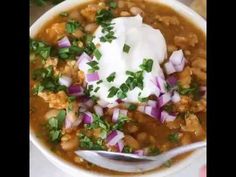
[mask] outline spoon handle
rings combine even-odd
[[[168,160],[178,155],[191,151],[201,148],[206,147],[206,143],[205,141],[201,141],[201,142],[194,143],[187,145],[182,146],[166,152],[160,155],[148,158],[151,160],[159,160],[161,155],[163,157],[161,158]]]

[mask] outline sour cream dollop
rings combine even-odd
[[[143,62],[144,58],[153,60],[153,64],[152,71],[148,73],[144,71],[144,81],[143,79],[144,86],[143,90],[137,87],[131,91],[127,91],[127,97],[123,101],[136,103],[140,103],[138,97],[147,97],[151,95],[159,96],[160,92],[155,83],[155,77],[159,76],[164,77],[163,72],[160,65],[163,61],[167,55],[167,49],[165,40],[160,30],[152,28],[152,27],[142,22],[143,18],[139,15],[132,17],[122,17],[116,18],[112,20],[115,39],[111,43],[107,42],[101,42],[100,37],[105,35],[102,32],[102,27],[100,26],[95,32],[95,37],[93,41],[102,55],[98,63],[99,68],[98,72],[100,79],[104,81],[100,84],[96,84],[96,81],[88,83],[88,85],[93,85],[93,88],[100,87],[100,88],[96,93],[92,91],[92,95],[94,95],[100,99],[109,103],[114,103],[118,99],[116,95],[112,98],[108,98],[109,90],[112,86],[119,88],[121,84],[125,82],[128,77],[126,71],[136,72],[140,70],[140,66]],[[110,74],[116,72],[115,78],[113,82],[107,82],[107,78]],[[124,44],[130,46],[130,49],[128,53],[124,52],[123,49]],[[96,60],[95,56],[92,60]]]

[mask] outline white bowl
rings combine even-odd
[[[57,156],[53,153],[43,144],[38,139],[30,127],[30,139],[33,143],[46,157],[49,160],[56,166],[60,169],[69,174],[75,177],[80,177],[78,176],[87,177],[111,177],[111,175],[107,175],[98,173],[97,172],[89,171],[74,165]],[[48,11],[37,20],[30,28],[30,36],[33,37],[36,35],[44,24],[52,19],[56,16],[61,12],[69,10],[76,6],[89,1],[90,0],[67,0],[54,7]],[[189,20],[194,24],[201,30],[206,34],[206,21],[199,15],[190,8],[175,0],[148,0],[150,1],[166,5],[170,7]],[[135,177],[139,176],[146,177],[162,177],[167,176],[176,172],[191,164],[196,162],[196,160],[201,156],[205,156],[207,151],[203,150],[199,150],[194,152],[186,158],[175,164],[172,167],[154,171],[145,174],[129,175],[122,175],[123,177],[126,176]]]

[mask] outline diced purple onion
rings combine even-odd
[[[119,117],[120,111],[120,109],[116,108],[113,110],[112,122],[117,122]]]
[[[183,71],[185,64],[185,59],[183,59],[181,63],[182,64],[176,65],[175,64],[175,68],[177,72],[179,72]]]
[[[91,124],[93,121],[93,117],[92,113],[88,112],[85,112],[83,116],[83,120],[84,124]]]
[[[184,58],[184,55],[182,50],[177,50],[179,51],[174,51],[171,55],[169,59],[169,60],[174,66],[179,65],[181,64]]]
[[[105,101],[100,99],[100,100],[97,101],[97,104],[104,108],[107,107],[107,106],[109,103]]]
[[[154,107],[156,107],[158,103],[157,101],[153,100],[148,100],[147,105]]]
[[[68,87],[72,84],[72,79],[70,77],[66,76],[62,75],[64,76],[62,76],[59,78],[59,82],[60,84],[65,86]]]
[[[117,142],[116,145],[115,145],[118,152],[122,152],[123,148],[124,148],[124,144],[123,140],[121,140]]]
[[[82,96],[78,96],[77,99],[78,103],[79,102],[85,103],[89,100],[91,99],[89,97],[85,95],[80,95]]]
[[[164,67],[167,75],[169,75],[176,72],[176,70],[174,66],[171,62],[168,62],[164,64]]]
[[[118,130],[114,130],[108,135],[106,141],[107,139],[107,144],[111,146],[113,146],[117,143],[122,139],[124,138],[124,133]]]
[[[200,89],[200,95],[202,96],[206,96],[206,91],[207,93],[206,88],[206,86],[201,86]]]
[[[128,112],[127,110],[121,109],[120,112],[121,115],[126,116],[127,116]]]
[[[121,99],[117,99],[116,102],[119,104],[123,102]]]
[[[172,98],[171,96],[171,101],[175,103],[179,102],[181,99],[181,98],[178,92],[176,91],[174,91]]]
[[[174,87],[177,83],[177,78],[176,77],[172,75],[173,76],[169,76],[166,81],[171,87]]]
[[[94,109],[97,115],[102,116],[103,116],[103,108],[100,106],[96,105],[95,104]]]
[[[96,72],[92,73],[88,73],[86,74],[86,78],[87,82],[91,82],[96,81],[100,79],[98,73],[99,72]]]
[[[57,43],[60,48],[66,48],[71,46],[71,44],[67,36],[63,37],[61,40],[60,39]]]
[[[70,112],[68,113],[67,114],[65,120],[65,128],[67,129],[71,128],[76,127],[82,122],[82,118],[81,116],[77,117],[76,117],[74,112]]]
[[[133,152],[135,153],[134,154],[141,156],[145,155],[144,154],[144,150],[137,150]]]
[[[157,86],[160,90],[161,93],[165,93],[166,91],[166,81],[162,78],[159,76],[157,76],[156,79]]]
[[[65,129],[68,129],[72,127],[72,122],[70,121],[71,120],[66,117],[65,122]]]
[[[171,95],[168,91],[168,93],[166,93],[159,97],[158,100],[159,106],[161,107],[168,103],[171,99]]]
[[[161,123],[173,121],[177,118],[176,117],[175,115],[172,115],[165,111],[163,111],[162,110],[160,119]]]
[[[82,55],[76,57],[77,61],[76,64],[79,69],[85,72],[87,70],[87,66],[89,66],[86,64],[92,60],[92,58],[84,52],[81,54]]]
[[[79,96],[83,95],[84,91],[83,87],[82,87],[79,85],[71,85],[68,89],[68,91],[69,95],[74,96]]]
[[[157,107],[145,106],[145,108],[144,112],[150,116],[157,119],[158,117],[159,119],[160,113],[160,109]]]

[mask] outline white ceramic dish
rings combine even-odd
[[[37,139],[33,131],[30,128],[30,139],[33,143],[46,157],[49,160],[56,166],[60,169],[69,174],[76,177],[111,177],[111,175],[106,175],[97,173],[92,171],[88,171],[82,168],[80,168],[60,158],[54,154],[44,145]],[[77,6],[83,3],[88,2],[88,0],[67,0],[54,7],[48,11],[37,20],[30,28],[30,36],[33,37],[37,34],[43,25],[44,24],[55,17],[61,12],[69,10],[76,6]],[[180,14],[194,23],[198,27],[206,34],[206,21],[199,15],[190,8],[175,0],[147,0],[154,2],[163,4],[169,6]],[[172,167],[151,172],[145,174],[129,175],[125,176],[139,177],[137,176],[148,177],[163,177],[168,175],[173,174],[182,169],[190,164],[195,162],[198,157],[202,155],[206,155],[204,150],[198,150],[193,153],[185,159],[173,165]],[[123,177],[126,175],[122,175]]]

